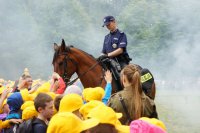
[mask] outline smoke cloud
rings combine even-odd
[[[107,28],[101,28],[103,17],[107,15],[111,15],[115,16],[119,24],[119,28],[126,33],[127,29],[121,26],[129,20],[129,25],[134,26],[139,25],[136,20],[131,19],[142,16],[143,10],[149,10],[142,7],[134,10],[133,14],[126,10],[130,5],[134,7],[138,1],[122,0],[83,0],[73,0],[69,1],[61,0],[58,1],[52,0],[41,1],[37,0],[32,1],[22,0],[16,0],[8,1],[0,0],[0,62],[0,78],[15,80],[19,78],[26,67],[29,68],[30,74],[35,78],[47,79],[53,70],[52,62],[53,54],[53,42],[60,43],[63,37],[67,44],[73,45],[97,57],[100,54],[103,43],[104,36],[108,33]],[[154,17],[159,17],[166,22],[172,37],[166,41],[167,47],[161,49],[155,53],[158,56],[150,59],[146,53],[141,53],[145,56],[138,57],[134,54],[138,49],[131,49],[134,44],[128,43],[128,51],[133,59],[133,63],[138,64],[151,70],[155,78],[157,86],[157,96],[156,102],[163,107],[158,108],[161,112],[161,118],[171,130],[173,132],[199,131],[200,120],[198,120],[199,116],[200,108],[199,102],[200,98],[200,91],[198,90],[200,86],[200,63],[199,59],[200,47],[199,43],[200,41],[200,0],[162,0],[165,6],[165,11],[162,5],[156,13],[157,16],[152,16],[152,14],[148,14],[149,18],[144,18],[146,24]],[[135,42],[134,38],[128,34],[128,42]],[[167,109],[167,116],[162,116]],[[151,1],[151,3],[156,3],[156,1]],[[149,27],[154,24],[149,23]],[[180,118],[178,121],[175,117]],[[177,127],[172,126],[177,124]],[[144,2],[145,0],[139,1]]]

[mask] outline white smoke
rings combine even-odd
[[[161,104],[167,110],[163,111],[168,114],[168,118],[162,118],[172,133],[173,132],[199,132],[200,117],[199,113],[200,109],[200,105],[199,101],[200,93],[199,89],[200,85],[200,63],[199,59],[200,51],[200,13],[200,1],[196,0],[186,1],[188,0],[170,0],[166,1],[168,8],[168,16],[167,20],[170,24],[173,35],[173,39],[168,41],[169,47],[167,51],[168,55],[162,57],[163,61],[168,61],[170,65],[168,66],[164,66],[168,69],[164,73],[158,69],[159,63],[155,63],[156,69],[154,69],[154,73],[159,73],[158,79],[158,89],[161,89],[163,91],[158,91],[158,96],[157,103]]]

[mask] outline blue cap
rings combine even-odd
[[[112,16],[108,16],[104,17],[104,21],[103,19],[104,24],[102,26],[103,28],[106,24],[107,26],[110,22],[115,20],[116,19]]]

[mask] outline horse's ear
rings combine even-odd
[[[59,47],[55,42],[54,44],[54,50],[57,51],[58,51]]]
[[[61,51],[65,51],[66,49],[66,47],[64,39],[62,39],[61,47]]]

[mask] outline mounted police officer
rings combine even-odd
[[[99,58],[99,60],[102,60],[106,58],[109,58],[110,62],[111,70],[114,75],[114,78],[117,80],[119,80],[119,74],[122,69],[127,65],[128,65],[131,59],[130,59],[128,54],[127,51],[127,38],[125,33],[121,31],[117,28],[117,24],[115,18],[112,16],[105,16],[103,22],[103,28],[105,25],[110,32],[105,36],[104,41],[102,52],[102,54]]]
[[[104,56],[108,55],[107,56],[119,63],[122,68],[126,65],[129,64],[130,59],[126,49],[127,45],[127,38],[125,33],[121,31],[117,28],[117,24],[114,17],[112,16],[106,16],[103,21],[104,22],[103,27],[106,26],[110,33],[105,36],[104,41],[102,52],[104,55]]]

